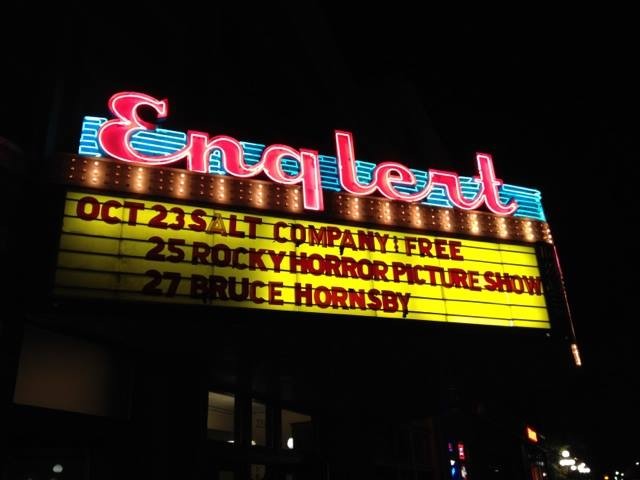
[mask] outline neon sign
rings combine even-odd
[[[550,321],[540,269],[534,246],[396,231],[259,213],[246,214],[211,206],[170,203],[138,197],[67,191],[55,280],[55,294],[70,298],[91,298],[234,307],[308,313],[335,314],[508,327],[549,329]],[[460,445],[453,442],[452,447],[460,455]]]
[[[495,176],[491,155],[478,153],[476,157],[478,174],[475,178],[463,177],[453,172],[431,169],[427,172],[411,169],[398,162],[385,161],[377,165],[356,160],[353,135],[345,131],[335,131],[336,157],[320,156],[316,150],[277,144],[266,146],[239,141],[227,135],[210,136],[206,133],[195,131],[184,133],[160,129],[141,118],[138,113],[140,107],[149,107],[155,111],[159,119],[169,117],[168,102],[142,93],[122,92],[111,96],[108,107],[116,118],[109,120],[92,117],[85,117],[80,149],[80,154],[103,155],[126,162],[144,165],[169,165],[181,162],[191,171],[203,173],[220,173],[240,177],[252,177],[263,174],[276,183],[301,186],[304,208],[310,210],[324,210],[322,189],[345,191],[358,196],[378,194],[393,200],[473,210],[484,206],[495,214],[516,216],[544,220],[539,191],[505,184]]]

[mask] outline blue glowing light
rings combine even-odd
[[[154,156],[170,155],[186,146],[186,133],[158,128],[152,131],[145,130],[134,133],[131,138],[131,146],[142,154]],[[506,204],[512,200],[517,202],[518,208],[512,216],[542,221],[546,221],[541,200],[541,193],[534,189],[506,184],[499,187],[499,197],[502,203]],[[86,115],[83,120],[78,153],[84,156],[93,156],[98,157],[103,155],[98,142],[98,130],[108,119]],[[322,189],[337,192],[342,191],[339,182],[337,160],[335,156],[319,155]],[[421,203],[428,206],[454,208],[443,187],[435,185],[430,193]],[[240,142],[243,148],[246,164],[253,165],[259,161],[265,145],[251,142]],[[356,159],[356,174],[359,182],[366,185],[370,184],[376,164]],[[428,182],[428,172],[412,169],[417,181],[415,186],[395,185],[398,191],[409,194],[422,190]],[[462,194],[467,199],[473,199],[481,185],[474,178],[459,176]],[[214,149],[210,155],[209,174],[227,175],[223,168],[220,150]],[[284,171],[293,177],[300,172],[298,162],[292,158],[285,158],[282,162]]]

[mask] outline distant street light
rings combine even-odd
[[[570,456],[570,452],[567,450],[562,450],[561,452],[561,456],[564,458],[569,458]]]

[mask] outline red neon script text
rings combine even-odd
[[[214,149],[221,152],[223,169],[231,175],[238,177],[252,177],[263,173],[274,182],[288,185],[301,184],[304,209],[315,210],[324,210],[318,151],[304,148],[297,149],[283,144],[270,145],[263,150],[260,160],[252,165],[246,164],[241,143],[234,138],[224,135],[211,136],[204,132],[188,131],[185,147],[171,154],[152,156],[136,151],[131,145],[131,137],[135,132],[155,129],[154,125],[141,119],[138,113],[140,107],[146,106],[156,111],[158,118],[166,118],[168,114],[168,100],[160,100],[145,94],[133,92],[121,92],[112,96],[109,101],[109,108],[116,117],[102,125],[98,133],[99,142],[104,152],[111,157],[122,161],[147,165],[166,165],[186,160],[187,170],[208,174],[209,158]],[[402,163],[388,161],[377,164],[374,170],[371,183],[363,184],[357,179],[353,134],[345,131],[335,131],[335,139],[339,181],[345,191],[358,196],[371,195],[377,192],[389,199],[408,202],[416,202],[425,199],[436,186],[443,188],[453,206],[465,210],[474,210],[484,205],[492,212],[501,215],[512,215],[518,207],[515,200],[505,204],[500,201],[498,190],[502,183],[495,175],[491,155],[476,153],[479,187],[473,199],[463,196],[460,179],[457,173],[432,169],[428,170],[428,180],[422,189],[412,193],[401,191],[398,187],[414,187],[417,183],[414,173]],[[292,158],[298,162],[299,170],[298,175],[290,175],[283,170],[282,160]]]

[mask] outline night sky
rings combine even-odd
[[[402,1],[364,12],[335,3],[299,5],[294,2],[257,7],[221,5],[206,10],[173,8],[144,15],[142,10],[126,12],[130,19],[123,22],[121,12],[70,12],[58,21],[18,16],[25,28],[2,41],[7,51],[3,75],[8,83],[0,135],[14,139],[30,155],[43,146],[41,140],[56,78],[62,83],[64,104],[61,122],[78,122],[81,114],[105,114],[106,99],[115,91],[131,89],[169,98],[173,109],[170,128],[225,133],[246,140],[303,145],[332,155],[332,130],[338,128],[354,131],[357,157],[371,161],[395,160],[420,168],[446,168],[468,175],[473,172],[475,151],[493,153],[497,175],[508,183],[541,189],[546,214],[559,252],[584,364],[573,411],[567,413],[567,423],[588,445],[593,461],[604,468],[621,467],[640,459],[637,436],[640,427],[636,339],[637,258],[635,240],[638,155],[632,145],[632,128],[636,125],[637,77],[633,75],[637,61],[629,13],[608,11],[526,11],[539,6],[525,5],[522,12],[462,12],[439,12],[426,5],[421,13]],[[59,127],[56,149],[75,150],[78,128]],[[22,41],[27,31],[37,40],[34,47]],[[461,14],[470,14],[474,21],[462,21]],[[27,99],[15,93],[36,92]]]

